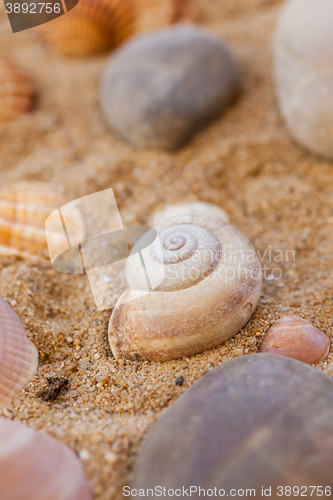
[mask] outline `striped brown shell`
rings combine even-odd
[[[6,121],[14,119],[19,115],[31,111],[35,103],[36,91],[34,84],[28,75],[9,60],[0,57],[0,121]]]
[[[23,388],[33,376],[37,370],[38,360],[38,353],[36,348],[31,341],[27,338],[25,330],[20,319],[13,309],[4,301],[0,298],[0,407],[6,406],[17,392]]]
[[[42,35],[52,47],[61,53],[72,56],[83,56],[112,50],[124,41],[135,34],[176,22],[182,17],[186,0],[80,0],[77,6],[65,15],[50,22]]]
[[[0,188],[0,255],[24,254],[37,255],[45,252],[48,248],[45,231],[45,221],[51,213],[62,206],[65,202],[64,198],[53,190],[49,184],[40,182],[22,182],[20,183],[11,184]],[[64,237],[64,233],[55,233],[50,235],[51,239],[63,247]],[[73,215],[77,220],[76,226],[83,238],[84,231],[82,221],[79,214],[73,211]]]

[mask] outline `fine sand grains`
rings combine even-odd
[[[115,362],[106,337],[111,310],[97,312],[86,276],[56,274],[47,260],[0,258],[0,296],[11,304],[23,321],[29,337],[38,348],[40,357],[38,373],[30,383],[2,413],[6,417],[41,430],[67,444],[80,456],[94,489],[96,500],[122,499],[122,486],[130,483],[132,464],[143,435],[166,407],[208,370],[232,357],[257,352],[264,334],[273,322],[287,313],[297,314],[308,320],[317,328],[331,336],[333,326],[332,291],[333,281],[333,164],[315,157],[299,148],[287,134],[277,108],[272,79],[272,36],[280,2],[257,0],[195,0],[191,17],[231,44],[242,66],[243,92],[231,108],[180,152],[170,154],[138,151],[109,132],[102,118],[98,102],[98,81],[106,56],[82,60],[66,59],[52,53],[29,33],[10,35],[4,7],[0,7],[1,50],[30,72],[40,90],[39,106],[36,112],[10,123],[0,124],[0,181],[38,180],[50,182],[71,200],[112,186],[125,223],[144,224],[150,215],[165,204],[199,200],[218,204],[229,212],[232,223],[242,231],[260,253],[265,275],[261,302],[251,320],[236,336],[224,345],[193,357],[164,363],[145,363]],[[44,402],[36,394],[46,388],[46,377],[70,377],[70,386],[53,402]],[[333,358],[330,354],[317,368],[333,376]],[[181,376],[184,380],[182,387],[174,382]]]

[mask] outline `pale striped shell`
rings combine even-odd
[[[65,15],[47,23],[47,28],[42,35],[52,47],[61,53],[73,56],[83,56],[102,52],[113,49],[136,33],[138,33],[170,24],[181,19],[187,0],[80,0],[79,4]]]
[[[296,315],[288,315],[275,322],[267,332],[260,347],[260,352],[283,355],[310,364],[323,360],[328,354],[330,347],[330,340],[328,336],[318,330],[307,321]]]
[[[0,298],[0,407],[4,407],[10,402],[14,395],[26,385],[36,372],[38,363],[38,353],[36,348],[31,341],[27,338],[25,330],[20,319],[13,309],[4,301]]]
[[[20,182],[22,183],[10,184],[0,189],[0,255],[23,255],[28,254],[37,255],[45,252],[48,248],[45,231],[45,221],[51,213],[65,203],[63,196],[56,194],[49,184],[40,182]],[[76,221],[75,226],[83,241],[84,230],[83,222],[78,212],[74,208],[71,215]],[[64,245],[65,237],[64,233],[54,233],[49,236],[61,249]]]
[[[79,460],[69,448],[44,434],[6,419],[0,417],[0,472],[1,500],[93,500],[90,488]]]
[[[11,120],[23,113],[30,111],[34,106],[36,95],[36,89],[30,77],[22,70],[8,60],[0,57],[0,121],[6,121]]]

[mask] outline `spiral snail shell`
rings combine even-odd
[[[122,357],[134,360],[144,359],[162,361],[178,358],[198,353],[222,343],[237,333],[252,315],[259,300],[262,282],[261,269],[257,256],[248,240],[234,227],[220,220],[194,215],[181,215],[168,220],[156,227],[158,235],[152,244],[142,250],[141,254],[136,253],[130,256],[126,265],[126,276],[129,287],[118,300],[110,320],[109,331],[109,338],[112,351],[116,358]]]

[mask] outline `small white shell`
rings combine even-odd
[[[69,448],[45,435],[32,429],[0,417],[0,472],[1,500],[92,500],[92,495],[82,467],[80,462]]]
[[[0,298],[0,408],[5,406],[10,402],[14,395],[26,385],[36,372],[38,363],[38,353],[36,348],[31,341],[27,338],[25,330],[20,319],[13,309],[4,301]]]

